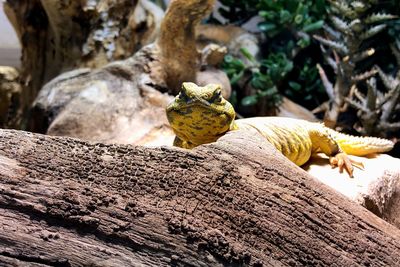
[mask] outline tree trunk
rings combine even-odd
[[[213,266],[234,265],[269,266],[307,265],[344,266],[398,266],[400,262],[400,231],[348,199],[319,183],[286,159],[258,136],[250,136],[238,131],[227,134],[216,143],[201,146],[191,151],[175,148],[148,148],[123,145],[93,144],[65,137],[53,137],[16,131],[0,130],[0,220],[1,224],[0,251],[0,266],[139,266]]]
[[[163,11],[148,0],[99,1],[35,0],[28,1],[22,0],[7,0],[4,5],[4,9],[19,38],[22,49],[21,66],[21,84],[25,86],[21,100],[21,108],[27,112],[40,89],[44,84],[61,73],[73,69],[83,67],[97,68],[113,61],[129,57],[141,47],[154,41],[163,16]]]

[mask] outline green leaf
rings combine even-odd
[[[271,87],[273,83],[272,84],[271,78],[269,75],[258,72],[254,72],[251,80],[251,84],[254,88],[263,90],[266,88]]]
[[[241,49],[240,47],[240,52],[249,60],[252,62],[255,62],[255,58],[253,56],[248,50],[247,48],[242,47]]]
[[[324,23],[323,19],[318,21],[304,26],[302,30],[305,32],[309,32],[314,31],[321,29]]]
[[[289,85],[292,89],[296,91],[300,91],[302,87],[299,83],[292,81],[291,82],[290,80]]]
[[[239,70],[242,70],[246,68],[244,67],[246,67],[244,63],[239,59],[234,58],[230,64],[231,64],[231,66]]]
[[[265,88],[267,84],[261,79],[257,78],[258,77],[253,77],[251,81],[252,88],[253,87],[257,89],[261,89]]]
[[[308,14],[308,10],[307,6],[301,3],[298,3],[297,10],[295,11],[298,15],[302,15],[303,17],[308,15],[307,12]]]
[[[237,70],[233,68],[225,68],[224,70],[229,77],[235,74],[236,72],[237,74]]]
[[[310,44],[311,43],[309,38],[302,38],[297,41],[297,45],[302,48],[305,48],[309,46]]]
[[[278,93],[276,86],[272,86],[274,87],[268,88],[265,90],[259,92],[258,94],[263,97],[272,97],[276,94]]]
[[[299,2],[303,2],[302,1],[294,0],[286,0],[284,1],[279,1],[281,2],[285,3],[284,4],[285,9],[289,11],[291,13],[295,13],[298,8],[299,4]]]
[[[273,30],[277,28],[276,24],[267,22],[262,22],[258,24],[258,27],[261,31],[266,32]]]
[[[283,24],[290,22],[292,20],[292,16],[290,12],[286,10],[281,10],[279,15],[280,23]]]
[[[299,14],[295,16],[294,21],[296,24],[301,24],[303,21],[303,16]]]
[[[233,60],[234,59],[233,56],[228,54],[229,55],[225,55],[224,60],[226,63],[231,63]]]
[[[264,19],[269,21],[274,20],[276,16],[275,13],[276,12],[262,10],[262,11],[259,12],[259,16],[263,17]]]
[[[233,106],[237,106],[237,91],[235,90],[233,90],[229,99],[229,101]]]
[[[244,106],[250,106],[254,105],[258,102],[258,98],[257,95],[250,95],[245,97],[241,100],[241,104]]]
[[[235,69],[236,71],[240,71],[245,69],[246,67],[244,63],[239,59],[234,57],[231,55],[226,55],[224,58],[224,63],[223,65],[224,69]]]
[[[282,77],[286,75],[286,73],[290,72],[293,68],[294,66],[292,61],[288,60],[284,66],[283,71],[284,69],[284,74],[283,72]]]
[[[234,74],[230,80],[231,84],[233,85],[237,83],[242,77],[244,73],[244,71],[240,71],[239,73]]]

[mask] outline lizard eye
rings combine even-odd
[[[216,102],[221,102],[222,100],[222,95],[221,90],[218,90],[216,93]]]
[[[187,100],[188,98],[187,93],[186,95],[185,91],[181,91],[178,96],[179,99],[182,100]]]
[[[218,103],[222,101],[221,90],[217,90],[214,94],[211,100],[209,101],[213,102]]]

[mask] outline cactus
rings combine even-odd
[[[346,102],[359,111],[357,113],[360,123],[357,128],[361,134],[368,135],[378,135],[384,137],[388,137],[390,134],[400,130],[400,122],[395,122],[396,116],[400,111],[400,107],[399,103],[400,97],[400,68],[394,76],[392,76],[382,71],[380,67],[376,66],[375,68],[378,75],[386,89],[385,94],[378,90],[377,85],[376,78],[372,77],[367,80],[367,94],[363,95],[356,87],[353,87],[350,97],[346,98]],[[398,66],[400,66],[400,41],[396,41],[391,47],[393,53],[396,59]]]
[[[349,104],[358,109],[362,113],[370,109],[367,104],[369,102],[368,97],[376,97],[380,94],[376,88],[375,78],[370,78],[378,72],[381,76],[385,74],[377,68],[367,71],[361,72],[356,68],[357,64],[370,57],[375,54],[375,49],[372,47],[365,48],[365,42],[386,29],[386,21],[396,18],[396,16],[382,12],[378,13],[374,13],[370,10],[376,9],[378,1],[370,0],[348,1],[342,0],[332,1],[329,2],[331,6],[330,21],[329,25],[324,25],[326,36],[314,35],[314,38],[320,42],[325,61],[333,70],[336,76],[334,84],[329,80],[322,67],[318,66],[321,78],[330,100],[330,105],[325,105],[326,108],[324,118],[325,124],[330,127],[336,127],[339,115],[347,110]],[[357,84],[368,79],[368,92],[367,96],[363,97],[357,88]],[[367,129],[362,130],[365,132],[371,132],[364,119],[359,118]],[[374,95],[371,86],[375,88]]]

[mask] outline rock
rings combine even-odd
[[[22,90],[22,86],[19,82],[19,73],[17,69],[12,67],[4,66],[0,66],[0,128],[6,128],[15,126],[21,118],[19,106],[19,98],[21,94]]]
[[[197,43],[199,48],[202,49],[209,44],[212,43],[227,47],[229,53],[243,60],[247,66],[248,62],[249,63],[247,58],[239,51],[243,48],[246,48],[249,53],[256,59],[260,51],[258,38],[253,34],[239,27],[231,25],[200,25],[195,29],[197,30],[196,35]]]
[[[326,156],[318,154],[318,157],[314,158],[303,168],[310,174],[323,183],[333,188],[354,201],[362,205],[380,217],[400,228],[400,159],[394,158],[385,154],[374,155],[367,157],[363,157],[349,156],[364,164],[364,170],[355,168],[354,173],[354,178],[349,178],[348,173],[340,173],[336,168],[332,169],[329,165],[328,159]]]
[[[222,87],[222,95],[225,99],[229,99],[232,89],[231,90],[231,85],[229,79],[224,71],[214,68],[206,68],[205,70],[197,72],[196,77],[196,83],[200,86],[204,86],[211,83],[220,84]]]
[[[225,56],[228,52],[227,48],[224,46],[220,46],[216,44],[212,43],[208,45],[201,51],[201,56],[202,60],[201,64],[204,66],[216,67],[216,68],[221,65],[223,61]]]
[[[305,108],[285,97],[283,97],[283,101],[279,108],[278,113],[277,111],[277,116],[284,117],[288,117],[297,119],[301,119],[309,121],[313,121],[315,122],[319,120],[313,115],[313,113]]]
[[[156,131],[161,130],[167,136],[172,136],[165,114],[165,106],[172,100],[171,96],[162,93],[151,86],[155,84],[162,85],[162,77],[155,77],[163,72],[153,72],[149,65],[155,64],[156,50],[150,45],[136,54],[133,58],[109,64],[98,70],[81,69],[65,73],[50,81],[40,92],[34,104],[37,113],[48,120],[49,126],[43,128],[48,135],[68,136],[96,142],[133,144],[158,143],[165,137],[161,134],[157,137]],[[171,134],[167,134],[170,130]]]

